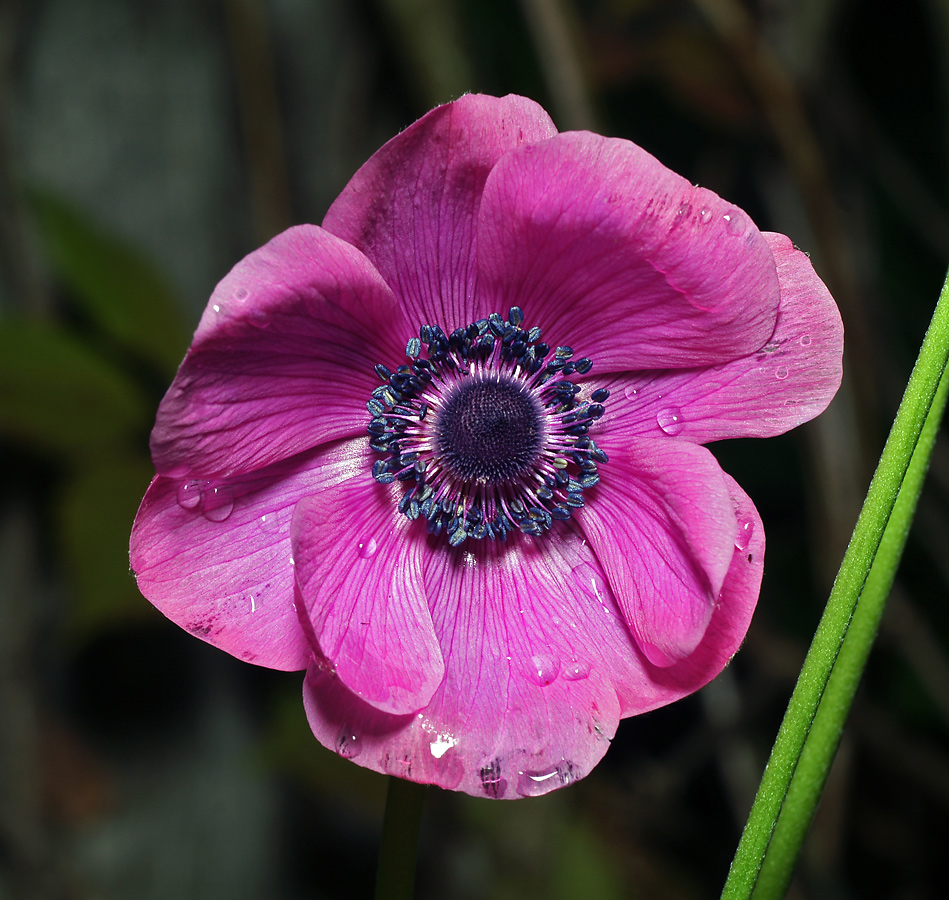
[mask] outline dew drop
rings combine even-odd
[[[499,799],[503,797],[507,790],[507,781],[501,775],[501,760],[498,757],[479,769],[479,777],[484,794],[493,799]]]
[[[700,222],[704,224],[708,223],[712,219],[712,214],[711,210],[706,207],[700,209],[698,214]]]
[[[239,287],[235,292],[235,298],[240,301],[245,299],[248,297],[249,293],[247,289],[243,287]]]
[[[775,372],[775,377],[779,380],[783,380],[787,378],[789,373],[788,367],[783,366],[779,366]]]
[[[598,572],[587,562],[582,562],[573,568],[571,573],[578,588],[587,595],[596,599],[603,604],[608,596],[608,589],[607,584],[602,575]]]
[[[378,546],[376,539],[373,537],[363,538],[358,544],[357,549],[358,555],[364,559],[369,559],[376,553]]]
[[[221,311],[221,306],[217,304],[213,304],[212,308],[215,313],[220,313]]]
[[[447,733],[438,733],[430,743],[429,747],[431,755],[436,759],[440,759],[453,747],[458,743],[458,739]]]
[[[568,785],[575,780],[574,767],[569,762],[564,762],[559,765],[541,771],[524,771],[519,773],[517,785],[517,793],[526,797],[543,795],[555,789]]]
[[[532,657],[528,671],[528,675],[531,681],[540,686],[546,686],[555,681],[560,671],[560,663],[555,657],[548,655],[538,655]]]
[[[800,344],[803,346],[809,346],[812,342],[812,337],[808,334],[803,334],[800,339]]]
[[[754,520],[750,518],[740,518],[738,521],[738,531],[735,542],[735,547],[740,551],[745,551],[749,546],[754,530]]]
[[[262,531],[273,533],[279,530],[279,523],[277,514],[274,512],[261,515],[258,520],[258,524]]]
[[[189,480],[179,483],[177,490],[177,503],[182,509],[191,510],[197,508],[201,502],[202,482],[195,480]]]
[[[578,681],[588,677],[591,670],[591,664],[586,660],[572,659],[565,667],[563,673],[564,679],[568,681]]]
[[[638,389],[629,384],[624,387],[624,393],[627,399],[633,400],[637,398],[638,393]]]
[[[205,518],[213,522],[223,522],[233,513],[234,503],[232,488],[227,484],[220,484],[207,487],[202,494],[203,504],[202,510]]]
[[[679,219],[686,217],[691,211],[691,205],[687,203],[682,203],[678,208],[675,216]]]
[[[657,423],[661,430],[668,435],[673,436],[680,434],[684,427],[684,421],[681,409],[675,406],[670,406],[662,409],[658,412],[656,417]]]
[[[248,321],[255,327],[261,329],[265,329],[269,327],[271,323],[270,317],[265,311],[258,309],[254,309],[248,313]]]
[[[732,207],[723,216],[727,232],[732,235],[737,237],[743,235],[746,230],[746,224],[744,215],[738,208]]]
[[[359,755],[362,749],[362,742],[358,734],[355,733],[353,729],[344,728],[339,734],[337,738],[335,747],[338,754],[347,759],[351,759]]]

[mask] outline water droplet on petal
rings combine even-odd
[[[532,657],[530,666],[528,670],[528,674],[531,681],[540,686],[546,686],[555,681],[560,671],[560,667],[559,660],[552,656],[548,655],[538,655]]]
[[[779,380],[783,380],[787,378],[789,373],[788,367],[783,366],[779,366],[775,372],[775,377]]]
[[[689,215],[692,209],[691,204],[686,203],[682,203],[678,208],[676,214],[677,219],[681,219]]]
[[[248,290],[243,287],[239,287],[235,292],[235,298],[238,300],[243,300],[247,298],[249,294]]]
[[[335,748],[337,753],[344,758],[351,759],[359,755],[362,749],[362,743],[359,735],[355,733],[353,729],[343,729],[339,734],[336,741]]]
[[[559,765],[541,771],[524,771],[519,773],[517,785],[517,791],[522,797],[539,796],[571,783],[576,779],[573,765],[565,761]]]
[[[573,659],[564,667],[563,676],[566,681],[578,681],[588,677],[592,668],[590,662],[583,660]]]
[[[261,329],[265,329],[269,327],[271,323],[270,316],[265,311],[258,309],[254,309],[248,313],[248,321],[255,327]]]
[[[458,743],[458,739],[447,733],[441,734],[435,735],[435,739],[430,742],[430,753],[436,759],[441,759],[445,754],[449,750]]]
[[[479,778],[485,795],[493,799],[499,799],[503,797],[507,790],[507,781],[501,775],[501,760],[498,757],[479,769]]]
[[[225,483],[217,485],[210,484],[203,492],[203,505],[202,510],[204,515],[209,521],[222,522],[228,518],[233,511],[234,505],[233,493],[231,487]]]
[[[729,234],[736,236],[740,236],[745,233],[746,227],[745,216],[739,209],[732,207],[722,216],[725,222],[726,230]]]
[[[364,559],[369,559],[376,553],[378,545],[374,537],[369,537],[361,540],[357,546],[357,551],[360,557]]]
[[[803,334],[800,339],[800,344],[803,346],[809,346],[812,342],[812,337],[808,334]]]
[[[627,399],[635,400],[638,394],[638,389],[631,385],[626,385],[624,388],[624,393]]]
[[[219,304],[215,304],[211,307],[215,313],[221,313],[221,307]]]
[[[571,573],[578,588],[585,594],[598,600],[601,604],[605,603],[608,593],[608,586],[602,575],[598,572],[587,562],[582,562],[573,568]]]
[[[262,531],[273,533],[279,530],[279,523],[277,514],[273,512],[262,514],[258,520],[258,524]]]
[[[739,518],[738,523],[738,531],[735,542],[735,546],[739,551],[743,551],[747,549],[750,543],[754,529],[754,520],[750,518]]]
[[[177,488],[177,503],[182,509],[191,510],[196,508],[201,502],[202,482],[197,480],[189,480],[180,483]]]
[[[710,209],[704,207],[699,210],[698,216],[701,223],[705,224],[709,222],[712,217],[712,213]]]
[[[681,409],[675,406],[670,406],[662,409],[658,412],[656,417],[658,425],[662,431],[668,435],[673,436],[678,435],[684,428],[684,421]]]

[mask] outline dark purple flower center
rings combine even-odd
[[[490,375],[486,377],[464,379],[458,382],[446,397],[435,427],[437,448],[446,466],[460,479],[467,482],[486,484],[503,484],[525,474],[537,456],[541,446],[543,409],[539,407],[531,392],[506,375]]]
[[[540,328],[523,329],[523,311],[513,306],[506,321],[497,313],[448,335],[438,326],[424,325],[405,347],[410,363],[393,370],[378,364],[375,370],[384,382],[366,404],[372,418],[368,428],[371,448],[385,455],[373,464],[372,476],[380,483],[405,482],[407,487],[398,507],[410,520],[424,518],[431,533],[445,532],[454,547],[467,539],[504,538],[514,529],[536,536],[584,505],[583,492],[600,481],[596,465],[608,460],[589,435],[590,428],[603,413],[608,390],[600,388],[583,397],[583,388],[569,379],[575,373],[585,375],[593,365],[587,357],[573,361],[573,349],[562,345],[554,351],[542,341]]]

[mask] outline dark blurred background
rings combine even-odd
[[[527,94],[546,106],[561,129],[586,128],[635,140],[676,170],[746,208],[762,228],[785,232],[807,251],[840,302],[848,334],[845,387],[826,416],[797,433],[766,442],[731,442],[712,449],[758,503],[769,535],[768,561],[758,614],[740,656],[712,686],[674,707],[624,722],[604,762],[582,783],[544,798],[500,804],[430,789],[422,835],[419,898],[695,898],[717,897],[763,765],[949,262],[949,5],[943,0],[308,0],[1,0],[0,5],[0,900],[243,900],[371,897],[385,781],[333,756],[309,735],[300,701],[300,676],[250,668],[178,631],[138,596],[127,566],[127,532],[151,473],[146,441],[153,416],[215,282],[242,256],[290,223],[318,221],[351,174],[379,145],[433,105],[470,90]],[[949,882],[943,860],[949,836],[949,456],[943,443],[936,457],[883,628],[791,892],[792,898],[943,898]]]

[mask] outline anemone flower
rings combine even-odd
[[[835,304],[805,256],[784,236],[760,232],[745,213],[707,190],[693,186],[631,142],[583,132],[559,134],[545,111],[529,99],[470,95],[434,110],[386,144],[356,173],[319,226],[293,227],[241,261],[215,289],[184,361],[158,412],[150,446],[157,472],[138,513],[131,539],[131,563],[143,595],[182,628],[243,660],[279,670],[306,669],[304,705],[320,743],[370,769],[479,796],[505,799],[544,793],[584,777],[602,757],[621,720],[694,693],[722,670],[742,642],[759,594],[765,534],[754,504],[703,445],[720,439],[779,435],[822,412],[841,382],[842,326]]]

